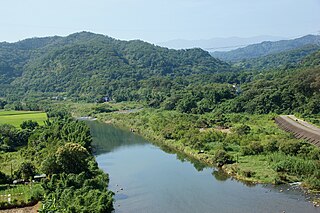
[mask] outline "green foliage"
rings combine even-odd
[[[112,206],[113,198],[112,200],[113,193],[107,190],[108,176],[99,171],[95,177],[88,177],[85,173],[75,174],[71,174],[67,175],[63,173],[58,175],[53,175],[50,180],[47,180],[43,185],[46,192],[46,198],[43,202],[42,208],[40,212],[86,212],[110,212],[113,210]]]
[[[0,209],[5,209],[21,208],[25,207],[28,205],[34,205],[41,199],[44,192],[44,191],[40,184],[36,183],[32,183],[34,184],[22,185],[7,185],[1,190],[0,191]],[[7,196],[10,194],[11,196],[11,201],[9,204]]]
[[[279,150],[288,155],[296,155],[298,154],[300,149],[302,145],[302,143],[301,142],[291,141],[287,141],[289,142],[284,142],[279,145]]]
[[[2,124],[4,125],[0,125],[0,150],[7,151],[13,151],[18,147],[26,145],[28,142],[28,137],[30,136],[30,132],[27,130],[19,130],[14,127],[14,126],[6,124]]]
[[[63,146],[58,148],[57,152],[55,153],[56,159],[56,164],[61,168],[61,172],[78,174],[84,171],[87,171],[88,167],[87,161],[89,156],[88,152],[85,148],[78,144],[74,143],[68,143]]]
[[[28,120],[27,121],[23,121],[21,125],[20,124],[21,129],[26,129],[33,130],[39,126],[39,125],[36,121]]]
[[[17,202],[9,204],[0,202],[0,206],[8,207],[11,206],[24,206],[40,200],[43,204],[42,212],[112,212],[113,193],[107,189],[108,183],[108,176],[99,170],[94,158],[90,153],[91,143],[92,140],[89,128],[82,122],[74,120],[64,113],[53,109],[52,114],[58,117],[52,117],[46,122],[44,126],[40,126],[32,131],[23,129],[21,130],[9,125],[4,125],[0,126],[0,132],[1,145],[20,146],[19,151],[12,153],[22,163],[18,168],[14,165],[14,174],[16,178],[22,178],[26,180],[32,179],[36,172],[46,173],[49,178],[45,180],[41,187],[41,190],[32,190],[28,199],[18,198]],[[0,155],[1,165],[13,165],[11,159],[11,155],[5,152],[4,156]],[[6,181],[11,180],[0,173],[0,181]],[[24,138],[20,135],[26,132],[27,133]]]
[[[313,113],[318,113],[320,109],[318,106],[320,90],[319,91],[320,69],[318,68],[314,68],[310,69],[299,69],[281,73],[281,74],[277,71],[266,74],[261,74],[258,79],[255,80],[250,83],[246,84],[242,91],[242,93],[231,101],[227,102],[221,106],[221,110],[234,112],[244,112],[260,114],[264,114],[272,112],[279,113],[290,113],[297,112],[310,114]]]
[[[23,162],[20,166],[18,170],[17,170],[15,174],[16,178],[21,178],[25,180],[33,179],[33,177],[36,173],[36,171],[35,167],[32,163],[27,161],[28,162]]]
[[[229,164],[234,162],[232,157],[224,150],[220,149],[219,149],[215,151],[213,158],[214,162],[216,162],[218,166],[223,166],[225,164]]]
[[[236,134],[242,135],[246,135],[249,134],[251,129],[250,126],[243,124],[242,125],[234,127],[233,130]]]
[[[9,177],[4,173],[0,171],[0,184],[6,184],[11,183],[11,178]]]
[[[68,100],[94,102],[106,96],[116,102],[127,101],[139,101],[147,106],[186,113],[201,114],[214,111],[219,112],[278,113],[289,113],[298,112],[306,114],[314,114],[320,112],[319,75],[319,68],[317,61],[318,52],[314,53],[302,60],[303,57],[318,49],[318,45],[313,45],[316,36],[307,36],[298,40],[272,43],[263,43],[257,47],[259,53],[268,54],[281,51],[285,49],[295,49],[289,52],[278,55],[271,55],[264,59],[256,59],[241,67],[235,69],[226,63],[213,58],[206,52],[200,49],[182,50],[171,50],[152,45],[141,41],[120,41],[104,36],[83,32],[64,37],[25,40],[22,48],[20,42],[6,45],[0,45],[0,51],[6,52],[10,49],[16,61],[21,61],[18,73],[14,74],[16,69],[13,64],[10,57],[4,57],[2,61],[5,75],[8,79],[3,78],[3,91],[3,95],[8,103],[5,107],[15,109],[38,109],[42,107],[36,100],[50,99],[55,102]],[[114,110],[106,105],[98,105],[90,114],[107,113]],[[67,110],[52,111],[46,110],[49,117],[64,117],[69,116]],[[260,66],[264,69],[274,68],[266,72],[260,72]],[[251,67],[259,67],[251,72]]]
[[[264,151],[263,147],[261,143],[256,141],[254,141],[252,142],[247,145],[242,147],[242,154],[245,155],[257,155],[263,152]]]
[[[5,100],[0,99],[0,109],[4,109],[4,108],[7,103]]]

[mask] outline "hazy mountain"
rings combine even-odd
[[[320,45],[320,35],[308,35],[300,38],[289,40],[284,40],[272,42],[270,41],[265,41],[261,43],[257,44],[253,44],[242,48],[240,48],[226,52],[217,51],[212,53],[212,56],[216,57],[222,60],[229,61],[240,61],[244,59],[259,58],[257,57],[266,56],[272,54],[278,53],[289,50],[297,49],[307,45]]]
[[[215,38],[204,40],[185,40],[181,39],[171,40],[166,42],[162,42],[156,43],[159,45],[165,47],[176,49],[185,49],[198,47],[209,51],[222,50],[226,51],[234,49],[251,44],[258,43],[264,41],[275,41],[279,40],[284,39],[283,37],[271,36],[254,36],[256,37],[242,38],[238,37],[220,38]]]

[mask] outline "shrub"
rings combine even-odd
[[[22,178],[26,180],[30,179],[30,178],[32,179],[36,172],[35,166],[30,162],[23,162],[16,173],[16,175],[18,178]]]
[[[7,175],[0,171],[0,184],[6,184],[11,182],[11,180]]]
[[[23,121],[21,125],[19,126],[23,129],[26,129],[33,130],[39,126],[39,125],[36,121],[28,120],[27,121]]]
[[[320,179],[316,177],[313,176],[307,179],[307,184],[308,184],[310,188],[318,190],[320,190]]]
[[[240,135],[246,135],[250,133],[251,129],[248,125],[243,124],[241,125],[233,128],[233,130],[234,132]]]
[[[255,141],[251,143],[246,146],[242,147],[242,151],[243,155],[255,155],[259,154],[263,152],[263,146],[258,142]]]
[[[263,150],[266,152],[275,152],[279,150],[279,147],[277,141],[273,140],[271,141],[269,141],[263,144]]]
[[[243,171],[242,172],[242,173],[245,177],[250,178],[254,176],[255,172],[254,172],[250,170],[245,170]]]
[[[225,150],[219,149],[214,153],[213,161],[214,160],[216,162],[218,166],[223,166],[225,164],[230,164],[234,162],[231,155],[228,154]]]
[[[297,155],[299,152],[300,148],[302,145],[302,143],[294,141],[287,141],[289,142],[284,142],[280,144],[279,149],[279,150],[288,155]]]

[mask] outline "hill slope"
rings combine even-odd
[[[320,46],[320,36],[312,35],[308,35],[303,37],[291,40],[285,40],[273,42],[268,41],[257,44],[250,45],[246,47],[226,52],[213,52],[211,55],[222,60],[229,61],[234,61],[232,62],[239,61],[245,59],[257,58],[263,56],[278,53],[289,50],[297,49],[307,45],[316,45]]]
[[[112,95],[116,91],[129,89],[134,90],[139,87],[139,82],[150,77],[163,76],[171,77],[201,75],[209,74],[231,70],[230,66],[226,63],[214,58],[207,52],[200,49],[180,50],[172,50],[156,46],[139,40],[129,41],[121,41],[106,36],[85,32],[81,32],[65,37],[34,38],[11,44],[7,43],[0,43],[0,50],[1,65],[0,72],[0,83],[3,88],[9,88],[5,90],[11,94],[17,94],[22,95],[30,93],[64,93],[70,96],[81,96]]]

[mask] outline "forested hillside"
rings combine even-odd
[[[244,59],[251,59],[278,53],[286,51],[291,50],[302,48],[306,46],[315,45],[320,46],[320,35],[308,35],[303,37],[291,40],[283,40],[274,42],[266,41],[261,43],[250,45],[249,46],[226,52],[214,52],[211,54],[215,57],[225,61],[234,61],[232,62],[240,61]]]
[[[141,87],[142,81],[151,77],[165,76],[168,78],[174,78],[182,76],[189,76],[211,74],[231,70],[230,66],[226,63],[214,58],[207,52],[200,49],[180,50],[171,50],[163,48],[137,40],[127,42],[113,39],[106,36],[83,32],[64,37],[39,38],[29,39],[12,44],[4,43],[0,46],[1,67],[0,70],[0,83],[3,89],[0,95],[10,94],[11,98],[14,96],[21,97],[26,95],[31,96],[58,96],[58,95],[93,101],[102,96],[111,96],[115,99],[122,100],[128,100],[134,98],[131,92],[137,90]]]

